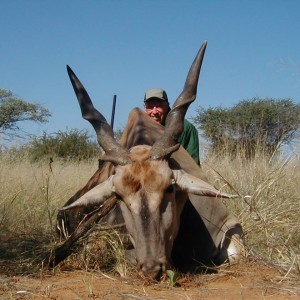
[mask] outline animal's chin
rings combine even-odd
[[[137,268],[141,277],[146,280],[159,281],[165,273],[167,265],[165,256],[164,258],[163,256],[162,258],[154,262],[155,261],[150,262],[148,261],[144,263],[140,263],[137,259]]]
[[[139,272],[139,276],[144,280],[151,282],[156,282],[160,281],[164,274],[164,271],[161,269],[157,271],[149,271],[145,272],[141,271]]]

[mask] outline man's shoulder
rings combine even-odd
[[[196,130],[196,127],[190,122],[186,119],[184,119],[184,130]]]

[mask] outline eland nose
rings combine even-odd
[[[139,263],[138,266],[143,276],[150,278],[154,280],[159,280],[163,273],[165,272],[166,268],[166,262],[165,258],[164,258],[157,261],[148,261],[144,263]]]

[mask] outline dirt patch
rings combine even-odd
[[[223,300],[228,299],[232,300],[237,299],[300,299],[300,279],[290,274],[285,274],[276,269],[261,262],[247,260],[233,266],[222,267],[217,273],[208,275],[181,275],[176,283],[176,287],[170,285],[167,279],[159,283],[147,283],[140,279],[134,278],[122,278],[118,276],[106,275],[99,272],[73,271],[56,271],[55,274],[47,274],[44,272],[38,276],[8,276],[4,274],[0,274],[0,299],[113,299],[208,299]]]

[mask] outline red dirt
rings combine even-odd
[[[205,275],[184,275],[177,281],[178,287],[171,287],[166,279],[159,283],[154,283],[148,284],[139,279],[133,278],[122,278],[118,276],[104,275],[98,272],[74,271],[66,272],[62,271],[58,271],[51,275],[44,273],[38,277],[20,276],[8,276],[4,274],[0,274],[0,299],[113,299],[173,299],[208,299],[221,300],[230,299],[230,300],[239,299],[300,299],[300,280],[295,276],[281,274],[278,270],[262,263],[247,260],[236,265],[222,268],[217,274]]]

